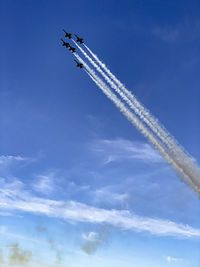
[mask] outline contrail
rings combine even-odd
[[[131,112],[120,99],[118,99],[116,95],[113,93],[111,91],[107,86],[102,80],[101,78],[97,76],[95,72],[88,66],[84,60],[76,54],[74,54],[78,61],[82,63],[86,72],[90,77],[103,92],[119,109],[126,118],[144,135],[154,146],[160,153],[163,157],[176,171],[179,175],[183,176],[192,183],[189,176],[187,174],[174,160],[167,152],[165,149],[159,142],[156,138],[144,125],[138,118],[138,117]]]
[[[137,107],[134,102],[130,100],[126,94],[119,88],[113,80],[108,76],[104,72],[93,60],[77,43],[73,40],[73,41],[75,44],[86,58],[103,77],[106,81],[121,97],[129,106],[147,125],[162,139],[162,137],[156,129],[150,122]]]
[[[93,60],[77,43],[73,40],[73,41],[82,53],[94,67],[103,77],[106,81],[121,97],[129,106],[135,112],[149,127],[162,141],[163,137],[156,128],[146,116],[145,117],[143,113],[140,109],[135,103],[132,99],[130,99],[126,93],[122,91],[119,87],[115,82],[115,81],[110,78]],[[166,141],[164,137],[164,142]]]
[[[171,136],[163,126],[159,124],[158,120],[154,118],[149,111],[145,109],[145,108],[127,88],[116,78],[106,66],[105,64],[101,62],[99,58],[84,44],[84,45],[89,52],[99,65],[99,67],[81,47],[77,44],[78,48],[80,49],[83,54],[89,61],[101,74],[104,78],[111,86],[122,98],[149,127],[161,140],[167,147],[174,158],[177,162],[182,168],[187,170],[187,172],[191,178],[190,180],[184,179],[186,183],[189,183],[196,191],[200,192],[200,171],[199,166],[195,165],[194,161],[191,157],[178,143],[173,136]],[[107,75],[103,72],[106,71]],[[107,76],[109,74],[110,78]]]
[[[97,56],[97,55],[93,53],[89,47],[85,44],[83,44],[102,69],[103,69],[122,91],[132,102],[139,110],[144,116],[147,116],[149,123],[148,121],[148,126],[152,128],[153,131],[160,132],[160,136],[159,137],[163,139],[161,140],[169,146],[169,147],[173,149],[175,145],[181,147],[182,151],[184,148],[180,146],[180,145],[177,140],[173,137],[172,136],[158,120],[159,119],[154,118],[154,117],[147,108],[145,108],[129,90],[123,85],[109,69]],[[188,154],[185,150],[184,153]],[[80,50],[80,45],[79,48]]]
[[[76,45],[88,60],[104,78],[110,85],[134,111],[149,127],[161,140],[167,147],[174,158],[181,167],[185,169],[187,164],[187,174],[189,171],[190,177],[194,177],[192,179],[197,185],[200,175],[200,171],[189,156],[184,151],[177,143],[176,141],[173,141],[173,138],[169,136],[169,133],[166,133],[164,129],[159,124],[156,120],[154,124],[153,124],[151,119],[151,115],[146,111],[145,115],[142,109],[141,111],[140,105],[145,111],[145,109],[131,93],[127,89],[123,90],[118,87],[115,82],[114,79],[118,81],[117,79],[110,71],[87,46],[86,46],[90,53],[92,53],[93,57],[98,60],[99,65],[104,67],[107,73],[113,75],[113,80],[107,76],[104,72],[78,44],[74,41]],[[185,180],[187,182],[191,185],[191,181]],[[129,97],[129,93],[133,97],[131,98]],[[120,81],[119,84],[123,86]],[[171,138],[171,141],[168,139]]]

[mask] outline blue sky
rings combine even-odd
[[[96,1],[60,1],[34,0],[8,1],[0,0],[0,32],[1,36],[0,49],[1,56],[0,71],[0,215],[0,266],[31,266],[60,267],[98,266],[152,267],[167,266],[198,267],[200,260],[200,204],[198,196],[186,185],[180,179],[143,137],[120,113],[87,76],[85,72],[76,68],[72,56],[61,46],[62,28],[84,37],[87,45],[104,61],[115,74],[162,123],[198,162],[200,162],[200,128],[198,120],[200,113],[199,99],[200,95],[199,84],[200,28],[199,1]]]

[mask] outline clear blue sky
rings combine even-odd
[[[65,266],[70,267],[90,266],[161,267],[169,266],[178,267],[199,267],[200,257],[200,202],[196,194],[180,180],[171,168],[164,162],[143,137],[120,113],[87,76],[85,72],[76,68],[71,54],[61,46],[62,29],[76,33],[85,38],[86,43],[109,67],[117,76],[165,126],[198,162],[200,162],[200,126],[199,122],[200,108],[200,78],[199,74],[200,62],[200,1],[166,1],[152,0],[98,1],[8,0],[0,0],[0,143],[0,266],[3,259],[5,267],[14,264],[14,266],[45,267]],[[23,255],[23,262],[19,261],[19,255]]]

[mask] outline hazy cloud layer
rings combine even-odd
[[[2,184],[0,191],[0,206],[1,210],[27,212],[34,214],[42,214],[51,217],[56,217],[68,221],[85,222],[99,224],[106,223],[113,226],[118,227],[122,229],[140,232],[147,232],[156,235],[170,236],[182,238],[187,238],[200,237],[200,229],[196,229],[187,225],[176,223],[171,221],[154,218],[144,217],[139,216],[126,210],[119,210],[113,209],[111,210],[98,208],[75,201],[57,201],[49,199],[40,198],[35,196],[24,189],[21,182],[19,187],[17,188],[11,184]],[[14,184],[18,184],[16,180]]]

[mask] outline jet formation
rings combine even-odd
[[[62,45],[62,46],[66,47],[70,52],[75,53],[76,53],[76,48],[72,46],[71,45],[69,42],[65,42],[61,37]],[[74,34],[74,35],[76,38],[76,42],[80,44],[83,44],[84,43],[84,39],[83,38],[78,36],[79,35]],[[64,34],[65,38],[70,39],[74,40],[73,39],[73,34],[68,32],[67,32],[63,29]],[[76,67],[80,68],[80,69],[84,67],[84,65],[76,60],[74,60],[76,63]]]

